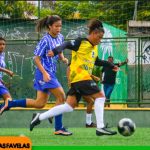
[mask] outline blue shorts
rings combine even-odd
[[[51,79],[49,82],[45,82],[43,81],[43,77],[41,73],[38,71],[36,71],[35,74],[34,84],[34,88],[35,90],[44,92],[49,94],[49,89],[54,89],[60,87],[61,87],[61,85],[55,75],[52,74],[50,75]]]
[[[0,96],[3,96],[5,94],[9,94],[9,90],[4,86],[6,85],[3,85],[0,81]]]

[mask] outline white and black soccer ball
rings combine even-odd
[[[134,122],[129,118],[124,118],[120,120],[118,124],[118,131],[121,135],[126,136],[130,136],[135,132],[136,126]]]

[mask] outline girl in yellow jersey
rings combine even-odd
[[[63,50],[67,48],[72,50],[72,55],[70,69],[70,77],[71,87],[68,92],[67,97],[66,103],[62,105],[56,106],[49,110],[45,112],[40,114],[41,113],[34,114],[33,118],[30,124],[30,131],[32,131],[34,127],[34,126],[38,125],[41,121],[46,119],[50,117],[56,116],[63,113],[73,111],[78,102],[77,99],[80,96],[89,97],[94,100],[94,107],[96,118],[97,127],[96,131],[96,135],[100,136],[103,135],[114,135],[118,132],[109,130],[105,127],[103,117],[104,110],[105,96],[100,90],[97,85],[93,80],[91,76],[92,70],[94,66],[94,65],[101,66],[101,65],[106,66],[111,68],[115,68],[114,64],[111,63],[107,61],[103,61],[98,58],[98,51],[97,46],[100,42],[103,37],[104,33],[103,25],[102,25],[101,21],[100,21],[96,19],[91,19],[88,26],[89,28],[89,35],[85,38],[77,38],[77,39],[65,42],[60,46],[55,48],[54,50],[49,52],[48,56],[51,57],[56,55],[63,51]]]

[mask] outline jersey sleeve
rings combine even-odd
[[[95,63],[96,66],[101,66],[105,67],[114,68],[114,64],[104,60],[102,60],[97,57]]]
[[[120,67],[120,64],[119,63],[115,63],[114,65]]]
[[[116,66],[120,67],[128,63],[125,61],[120,63],[115,63]]]
[[[64,42],[63,44],[53,49],[54,55],[56,55],[60,53],[65,49],[73,50],[74,51],[78,51],[80,45],[82,40],[82,38],[77,38],[77,39],[69,41]]]
[[[41,39],[39,43],[37,45],[34,51],[34,55],[37,56],[43,56],[45,53],[47,45],[47,42],[45,38]]]

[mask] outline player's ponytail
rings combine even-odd
[[[39,32],[43,29],[47,28],[48,29],[50,28],[48,27],[54,25],[52,24],[60,20],[62,19],[57,15],[51,15],[53,16],[48,16],[42,19],[38,20],[36,27],[36,31]]]
[[[89,34],[94,31],[97,30],[104,33],[103,25],[101,21],[97,19],[91,19],[89,22],[88,26],[89,30]]]

